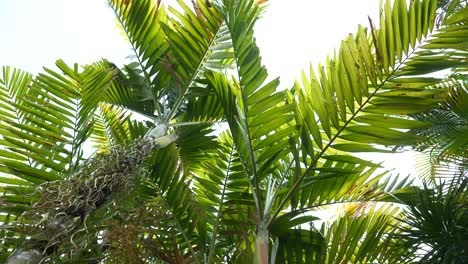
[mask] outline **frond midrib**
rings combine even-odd
[[[176,114],[177,109],[178,109],[183,102],[186,95],[192,85],[201,72],[201,71],[203,64],[209,57],[211,49],[216,40],[218,35],[221,31],[224,23],[226,22],[222,21],[219,24],[215,34],[214,34],[212,38],[209,42],[207,47],[196,68],[187,84],[187,86],[183,89],[182,93],[177,99],[173,107],[166,118],[164,119],[164,123],[169,123],[169,122]]]
[[[317,163],[340,135],[357,116],[369,103],[374,96],[378,93],[379,90],[383,88],[385,84],[393,79],[399,75],[395,75],[399,69],[404,66],[406,61],[411,59],[411,56],[417,52],[419,48],[425,44],[435,32],[434,31],[424,37],[424,39],[402,60],[396,65],[392,66],[392,70],[374,91],[359,107],[337,132],[328,142],[324,148],[316,155],[311,164],[292,186],[282,200],[278,208],[269,222],[269,227],[274,220],[283,209],[286,204],[290,198],[297,190],[300,186],[301,183],[307,175],[317,164]]]
[[[211,262],[216,244],[216,239],[220,222],[222,216],[222,212],[224,205],[224,198],[227,187],[229,176],[234,154],[234,146],[231,146],[231,150],[229,154],[227,168],[225,175],[222,192],[219,204],[218,210],[218,214],[215,221],[213,229],[212,240],[210,246],[207,264],[211,263]]]

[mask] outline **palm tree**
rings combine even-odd
[[[265,7],[252,0],[192,1],[192,8],[180,0],[178,10],[150,0],[108,0],[135,52],[135,62],[120,69],[106,60],[80,67],[57,61],[60,72],[47,69],[36,77],[4,66],[0,82],[1,115],[0,180],[3,193],[0,204],[3,240],[1,250],[2,260],[8,263],[70,262],[189,263],[247,262],[330,263],[362,262],[397,263],[415,254],[399,245],[396,226],[401,210],[393,205],[416,193],[407,178],[392,178],[379,170],[380,165],[352,156],[353,152],[390,152],[391,148],[417,144],[425,138],[406,130],[430,126],[427,122],[403,117],[436,109],[448,92],[438,86],[448,83],[448,79],[425,76],[439,70],[466,71],[466,4],[455,1],[446,4],[435,0],[387,1],[382,7],[379,29],[370,20],[370,28],[359,27],[356,35],[349,35],[335,54],[316,70],[312,66],[293,87],[280,89],[279,79],[269,78],[256,45],[253,27]],[[329,205],[345,205],[346,210],[335,221],[316,228],[319,210]],[[88,159],[82,152],[88,139],[96,143],[96,153]],[[212,130],[217,123],[228,129],[221,132]]]

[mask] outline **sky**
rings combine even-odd
[[[35,73],[40,72],[43,66],[50,67],[54,65],[55,60],[60,58],[69,63],[77,62],[83,64],[106,58],[118,64],[125,63],[125,57],[131,53],[129,44],[125,41],[116,25],[115,16],[105,0],[0,0],[0,65],[11,65]],[[333,51],[347,34],[355,32],[359,23],[367,25],[367,16],[378,18],[379,1],[375,0],[269,0],[267,11],[257,23],[255,30],[258,44],[262,53],[263,61],[272,76],[280,76],[284,83],[290,84],[303,68],[307,68],[311,61],[315,65]],[[173,4],[175,0],[161,0],[166,4]]]
[[[43,66],[53,68],[55,60],[62,59],[69,63],[89,64],[102,58],[106,58],[120,66],[127,62],[126,57],[133,54],[117,26],[114,14],[105,0],[0,0],[0,66],[7,65],[20,68],[35,74],[41,71]],[[267,9],[262,18],[256,23],[255,32],[263,61],[272,77],[280,76],[283,87],[290,87],[295,79],[299,76],[302,69],[308,69],[310,63],[315,66],[326,58],[326,54],[332,54],[334,49],[339,47],[340,41],[350,33],[355,33],[359,24],[368,25],[367,16],[372,17],[375,24],[378,19],[379,0],[269,0]],[[414,172],[414,157],[412,152],[395,155],[370,155],[376,161],[385,160],[387,167],[394,168],[403,174]],[[173,4],[174,0],[161,0],[166,4]]]

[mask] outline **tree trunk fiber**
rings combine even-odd
[[[105,168],[102,172],[96,173],[97,177],[101,177],[105,181],[101,184],[106,184],[105,179],[107,179],[107,170],[110,170],[112,175],[121,175],[122,182],[135,171],[150,154],[154,149],[163,148],[177,140],[177,134],[170,134],[165,136],[153,133],[144,139],[135,141],[133,145],[129,146],[122,150],[112,151],[107,157],[108,160],[114,160],[116,164],[111,164],[109,168]],[[38,245],[32,240],[26,240],[21,248],[16,249],[8,258],[6,264],[39,264],[52,253],[47,252],[48,244],[44,247],[43,243]],[[75,218],[77,216],[65,213],[68,210],[58,210],[58,214],[63,215],[58,218],[52,216],[52,220],[45,225],[45,229],[40,232],[48,232],[54,235],[64,233],[63,230],[70,227],[62,223]],[[70,229],[77,229],[83,222],[85,217],[95,211],[101,206],[103,201],[107,200],[111,196],[112,192],[103,192],[104,188],[97,188],[95,191],[93,188],[92,192],[100,192],[98,196],[100,201],[95,201],[89,206],[84,206],[86,210],[82,210],[83,214],[80,216],[81,220]],[[60,237],[56,243],[59,244],[66,240],[67,236],[72,232],[65,232],[66,234]],[[60,223],[56,223],[57,219],[61,219]],[[78,196],[81,194],[75,194]]]

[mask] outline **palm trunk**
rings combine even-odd
[[[255,242],[254,263],[255,264],[268,264],[268,258],[269,240],[269,236],[268,232],[267,225],[263,223],[261,223],[258,228],[258,229]]]

